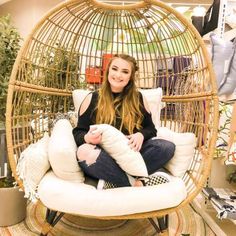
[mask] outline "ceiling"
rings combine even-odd
[[[204,7],[206,11],[210,6],[213,2],[213,0],[160,0],[168,4],[177,9],[182,7],[183,11],[182,12],[180,8],[179,11],[182,13],[183,13],[187,11],[190,13],[192,12],[195,7]],[[115,5],[125,4],[129,4],[136,3],[141,1],[143,0],[128,0],[124,1],[120,0],[96,0],[98,1],[107,3]],[[185,10],[183,8],[184,6]]]
[[[208,8],[212,4],[213,0],[160,0],[162,1],[169,4],[177,10],[183,14],[188,13],[192,14],[192,12],[196,6],[200,6],[203,7],[205,13]],[[100,0],[96,0],[99,1],[104,2],[116,5],[119,5],[124,3],[129,4],[135,3],[141,1],[143,0],[140,0]],[[0,0],[0,5],[1,5],[14,0]],[[62,2],[63,0],[61,0],[57,2],[59,3]],[[64,1],[68,1],[69,0],[65,0]],[[180,9],[181,7],[183,9]],[[178,7],[179,9],[177,9]]]
[[[160,0],[167,3],[177,4],[176,5],[178,4],[183,5],[211,5],[213,2],[213,0]],[[120,0],[99,0],[97,1],[112,2],[123,2]],[[140,0],[128,0],[126,1],[122,1],[125,2],[137,2]]]
[[[163,2],[172,3],[184,5],[188,4],[187,5],[193,4],[196,5],[201,4],[199,5],[204,4],[212,4],[213,0],[188,0],[190,1],[184,0],[162,0]],[[12,1],[10,0],[0,0],[0,5],[1,5],[7,2]],[[137,0],[129,0],[127,1],[133,2],[137,2]],[[115,1],[116,1],[116,0],[112,0]],[[120,0],[117,0],[118,1]]]

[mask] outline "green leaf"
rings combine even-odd
[[[11,21],[11,19],[10,15],[5,15],[7,16],[1,16],[0,19],[0,123],[4,123],[5,121],[5,116],[6,104],[8,85],[12,69],[18,52],[20,48],[20,41],[22,40],[18,31],[14,26]]]

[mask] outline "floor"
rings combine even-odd
[[[160,236],[155,230],[154,228],[147,219],[130,220],[123,222],[115,222],[116,226],[113,222],[98,222],[93,219],[89,221],[80,217],[71,215],[65,215],[57,224],[47,236],[123,236]],[[203,219],[190,205],[186,205],[186,206],[170,214],[169,219],[169,236],[214,236],[216,235],[206,223]],[[45,217],[45,207],[41,204],[35,204],[29,203],[27,207],[27,216],[25,220],[15,225],[7,227],[0,227],[0,236],[36,236],[40,234]]]

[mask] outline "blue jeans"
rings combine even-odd
[[[94,164],[89,165],[84,161],[78,161],[79,165],[84,172],[87,175],[97,179],[102,179],[106,181],[110,182],[120,187],[127,186],[131,186],[131,185],[126,174],[119,166],[115,161],[106,151],[101,148],[101,151]],[[159,139],[149,139],[143,143],[142,147],[140,151],[146,165],[147,170],[149,175],[161,168],[173,157],[175,149],[175,145],[171,142],[165,140]],[[96,147],[99,148],[101,147]]]

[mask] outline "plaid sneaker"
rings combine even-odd
[[[99,179],[97,187],[98,190],[102,190],[114,188],[116,188],[118,187],[114,184],[110,182],[102,180],[103,179]]]
[[[141,180],[144,186],[150,186],[162,184],[170,182],[171,178],[170,177],[167,173],[159,171],[158,171],[147,177],[142,178],[138,179]]]

